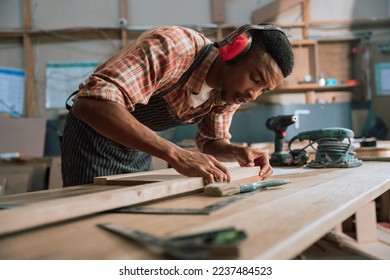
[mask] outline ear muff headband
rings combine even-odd
[[[222,41],[215,43],[215,46],[219,48],[219,53],[223,61],[228,63],[232,63],[236,61],[246,53],[250,49],[252,41],[252,37],[247,31],[251,29],[262,30],[273,30],[281,32],[286,35],[285,31],[279,27],[272,25],[248,25],[241,26],[241,27],[232,32],[225,38]]]

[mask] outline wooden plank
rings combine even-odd
[[[318,88],[318,84],[316,82],[319,74],[318,71],[318,44],[310,40],[306,40],[301,42],[295,42],[292,46],[294,56],[295,64],[300,67],[295,67],[291,75],[287,77],[281,86],[283,88],[287,87],[288,91],[289,90],[288,86],[292,86],[297,89],[308,89],[312,88],[314,89]],[[304,79],[305,75],[311,75],[314,83],[306,84],[300,84]]]
[[[79,195],[81,189],[76,187],[75,196],[71,193],[74,189],[68,189],[51,190],[52,193],[65,194],[64,196],[56,199],[46,200],[40,200],[35,196],[38,201],[28,203],[28,200],[24,200],[26,204],[22,206],[0,211],[0,235],[52,223],[96,213],[117,208],[190,192],[202,189],[205,184],[203,178],[197,177],[186,177],[165,181],[145,184],[129,187],[122,187],[114,186],[110,188],[103,186],[104,191],[99,190],[99,185],[95,185],[96,190]],[[229,168],[233,180],[235,180],[258,175],[259,167]],[[13,196],[11,199],[3,198],[0,201],[3,203],[17,203],[17,196]],[[125,175],[129,177],[134,176],[144,175],[148,172],[142,172],[135,174]],[[164,172],[169,172],[173,175],[179,175],[175,170],[169,169]],[[149,172],[151,175],[158,174],[159,170]],[[117,178],[121,176],[113,176]]]
[[[179,173],[172,169],[167,168],[167,169],[156,170],[152,171],[142,172],[132,173],[113,175],[107,176],[103,176],[95,177],[93,183],[99,185],[104,185],[109,184],[109,182],[116,180],[129,179],[134,177],[149,176],[161,176],[160,179],[163,179],[163,176],[173,176],[171,175],[181,176]]]
[[[377,224],[375,206],[375,202],[372,201],[364,206],[356,212],[355,216],[356,222],[356,229],[357,239],[358,243],[366,243],[375,242],[378,240],[377,231]]]
[[[36,113],[35,103],[34,76],[34,59],[32,43],[32,39],[27,32],[31,30],[32,21],[31,16],[31,0],[23,0],[23,14],[24,30],[25,32],[23,38],[24,55],[25,67],[25,87],[26,93],[27,117],[35,117]]]
[[[8,179],[5,177],[0,175],[0,197],[4,196],[5,192],[5,188],[7,187],[7,183]]]
[[[300,253],[362,207],[390,188],[389,176],[390,164],[370,162],[359,168],[321,169],[312,172],[280,175],[274,177],[291,179],[292,183],[281,187],[262,192],[221,211],[209,216],[151,215],[127,214],[101,214],[12,235],[0,237],[0,259],[146,259],[160,259],[165,257],[153,255],[143,247],[98,228],[97,223],[116,222],[165,238],[185,234],[195,233],[234,225],[238,229],[245,230],[248,236],[240,248],[240,259],[291,259]],[[188,197],[182,197],[188,202]]]
[[[23,155],[23,159],[18,162],[0,162],[0,166],[9,165],[28,164],[34,160],[28,157],[43,157],[44,153],[44,147],[46,131],[46,125],[47,119],[43,118],[0,118],[0,125],[2,132],[0,139],[0,153],[14,152],[18,152]]]
[[[381,242],[386,244],[390,246],[390,229],[383,226],[378,225],[377,228],[378,229],[377,232],[378,240]]]
[[[252,23],[257,24],[262,23],[260,22],[265,22],[283,12],[307,1],[308,0],[275,0],[277,1],[273,1],[266,5],[252,12]]]
[[[308,92],[307,90],[305,94],[306,104],[315,104],[316,99],[316,95],[315,91],[309,90]]]
[[[99,177],[95,178],[94,183],[104,185],[120,185],[129,186],[142,184],[149,183],[165,181],[176,179],[184,179],[187,177],[179,174],[146,174],[144,175],[131,175],[133,176],[125,175],[116,175],[111,178],[111,176]]]
[[[333,235],[328,236],[333,239],[340,244],[339,246],[348,248],[356,252],[361,255],[366,256],[372,259],[390,260],[390,245],[385,243],[376,241],[377,242],[363,243],[359,243],[354,239],[346,234],[342,233],[338,233]]]
[[[121,0],[120,3],[120,11],[121,19],[125,21],[127,23],[123,25],[121,29],[121,36],[122,48],[124,48],[128,43],[127,24],[128,26],[128,9],[127,0]]]
[[[32,170],[33,172],[32,168],[29,170],[25,170],[22,172],[17,172],[10,173],[12,172],[6,173],[0,172],[0,179],[3,183],[3,186],[1,191],[4,196],[21,193],[27,192],[29,187],[31,184]]]
[[[212,12],[212,19],[214,23],[221,24],[225,23],[226,19],[226,4],[225,0],[211,0]]]
[[[62,189],[55,189],[40,191],[31,192],[20,194],[10,195],[0,199],[0,205],[9,204],[20,205],[24,206],[45,201],[56,199],[60,199],[70,197],[108,191],[119,188],[123,188],[123,186],[103,186],[85,185],[77,186],[69,187]]]
[[[103,192],[86,194],[79,196],[73,196],[54,200],[44,201],[1,211],[0,216],[2,223],[0,226],[0,234],[5,234],[34,227],[100,212],[120,207],[139,203],[181,193],[197,190],[203,187],[203,180],[200,178],[192,178],[187,180],[175,180],[161,183],[161,182],[131,187],[109,190]]]
[[[119,183],[123,183],[127,181],[132,185],[132,181],[147,181],[151,182],[160,181],[165,181],[175,179],[184,179],[189,177],[180,174],[172,169],[161,169],[163,170],[158,170],[143,172],[131,173],[115,175],[95,177],[94,180],[94,184],[103,185],[113,185]],[[230,163],[224,163],[229,170],[229,171],[234,173],[234,176],[232,173],[232,180],[236,180],[257,175],[256,171],[258,171],[260,167],[249,167],[243,168],[239,167],[237,163],[232,162]]]
[[[54,157],[51,159],[51,163],[50,167],[49,176],[48,189],[52,189],[61,188],[63,187],[62,177],[61,168],[61,158],[59,155],[58,157]]]
[[[359,77],[354,77],[353,73],[355,65],[353,65],[352,60],[353,57],[351,52],[352,46],[351,42],[347,41],[343,42],[319,42],[318,47],[318,58],[319,72],[324,73],[326,78],[333,78],[337,79],[338,84],[345,83],[346,80],[358,78]],[[334,66],[337,65],[337,67]]]
[[[381,196],[379,200],[380,202],[379,218],[381,222],[386,222],[390,223],[390,190],[389,190]]]
[[[297,252],[302,251],[310,244],[321,238],[335,226],[346,219],[362,206],[368,203],[390,188],[390,181],[388,175],[383,174],[378,168],[384,168],[390,172],[390,165],[376,165],[367,164],[362,168],[343,170],[336,170],[325,175],[333,175],[329,177],[316,174],[317,177],[322,177],[320,183],[310,183],[306,181],[305,188],[300,191],[292,193],[268,204],[262,204],[247,211],[243,210],[240,214],[229,216],[228,221],[219,221],[211,225],[216,228],[230,223],[247,230],[248,235],[255,239],[263,241],[261,245],[250,244],[242,258],[273,259],[289,259],[295,257]],[[254,224],[265,223],[267,228],[260,229]],[[261,220],[257,219],[256,215],[261,215]],[[263,195],[270,193],[265,191]],[[254,246],[258,246],[257,251]]]
[[[304,39],[308,38],[309,33],[308,32],[309,30],[308,25],[309,27],[310,17],[310,1],[304,1],[301,3],[302,9],[302,20],[304,24],[302,32],[302,35]]]

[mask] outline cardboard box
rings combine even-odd
[[[0,118],[1,137],[0,140],[0,153],[18,152],[26,156],[37,157],[44,157],[44,151],[46,128],[46,119],[42,118]]]

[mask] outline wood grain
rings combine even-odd
[[[0,211],[0,235],[52,223],[105,211],[117,208],[191,192],[202,189],[205,186],[203,178],[197,177],[190,178],[182,176],[172,169],[161,170],[113,176],[113,180],[119,180],[119,185],[106,186],[102,185],[90,185],[87,187],[79,186],[68,188],[45,191],[29,194],[19,195],[15,195],[9,198],[5,197],[0,199],[0,204],[17,204],[20,206]],[[235,166],[229,168],[233,180],[236,180],[257,175],[259,167],[239,167]],[[159,177],[162,181],[156,182],[139,182],[140,175],[145,179],[148,173],[153,178]],[[106,183],[112,184],[110,176],[104,178]],[[134,178],[139,185],[133,186],[130,178]],[[123,186],[126,180],[129,180],[131,186]]]
[[[311,172],[279,175],[271,177],[291,179],[292,183],[265,191],[259,193],[211,215],[203,216],[128,214],[114,214],[102,213],[73,220],[0,237],[0,259],[161,259],[165,257],[152,254],[144,248],[128,240],[105,231],[97,227],[97,223],[116,222],[164,238],[186,234],[196,233],[231,226],[244,230],[249,235],[240,248],[240,259],[290,259],[296,256],[360,209],[390,189],[390,163],[380,162],[369,162],[358,168],[318,169]],[[178,205],[192,207],[199,207],[208,203],[215,198],[205,197],[203,201],[200,194],[194,194],[159,202],[155,205],[166,206]],[[253,181],[257,177],[248,177],[238,181]],[[192,197],[199,197],[195,201]]]

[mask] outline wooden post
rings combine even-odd
[[[305,0],[307,1],[302,2],[301,7],[302,5],[302,18],[304,25],[303,30],[302,28],[302,33],[303,39],[307,39],[308,37],[308,25],[310,21],[310,0]]]
[[[257,24],[268,21],[270,19],[275,17],[279,14],[300,4],[302,4],[302,2],[306,2],[308,0],[277,0],[275,1],[271,1],[271,2],[252,12],[252,23]]]
[[[34,60],[32,42],[32,38],[30,37],[28,32],[31,30],[32,21],[31,16],[31,0],[23,0],[23,18],[24,26],[23,45],[24,51],[25,77],[26,107],[27,105],[26,111],[28,117],[35,117],[36,111],[35,105],[34,82]]]
[[[387,193],[381,194],[383,195],[379,198],[380,202],[380,206],[379,216],[382,222],[390,222],[390,191],[385,192]]]
[[[357,211],[355,216],[356,220],[356,228],[357,242],[360,243],[374,242],[377,241],[377,227],[376,214],[375,203],[376,202],[372,201]]]
[[[336,225],[333,229],[333,232],[337,234],[342,234],[343,232],[342,224],[340,224]]]
[[[216,41],[219,41],[223,39],[224,37],[223,31],[222,28],[217,28],[216,33]]]
[[[316,102],[316,95],[314,90],[307,90],[305,94],[306,104],[315,104]]]
[[[212,10],[212,19],[214,23],[221,24],[225,23],[226,19],[226,5],[225,0],[211,0]]]
[[[122,25],[121,26],[121,45],[123,49],[128,43],[128,36],[127,32],[128,20],[128,12],[127,7],[128,9],[127,0],[121,0],[120,4],[121,12],[120,10],[121,19],[122,19],[126,22]]]
[[[224,0],[211,0],[212,16],[212,21],[220,26],[226,22],[226,1]],[[222,40],[224,36],[222,28],[218,27],[215,34],[216,38],[215,37],[216,41],[218,41]]]

